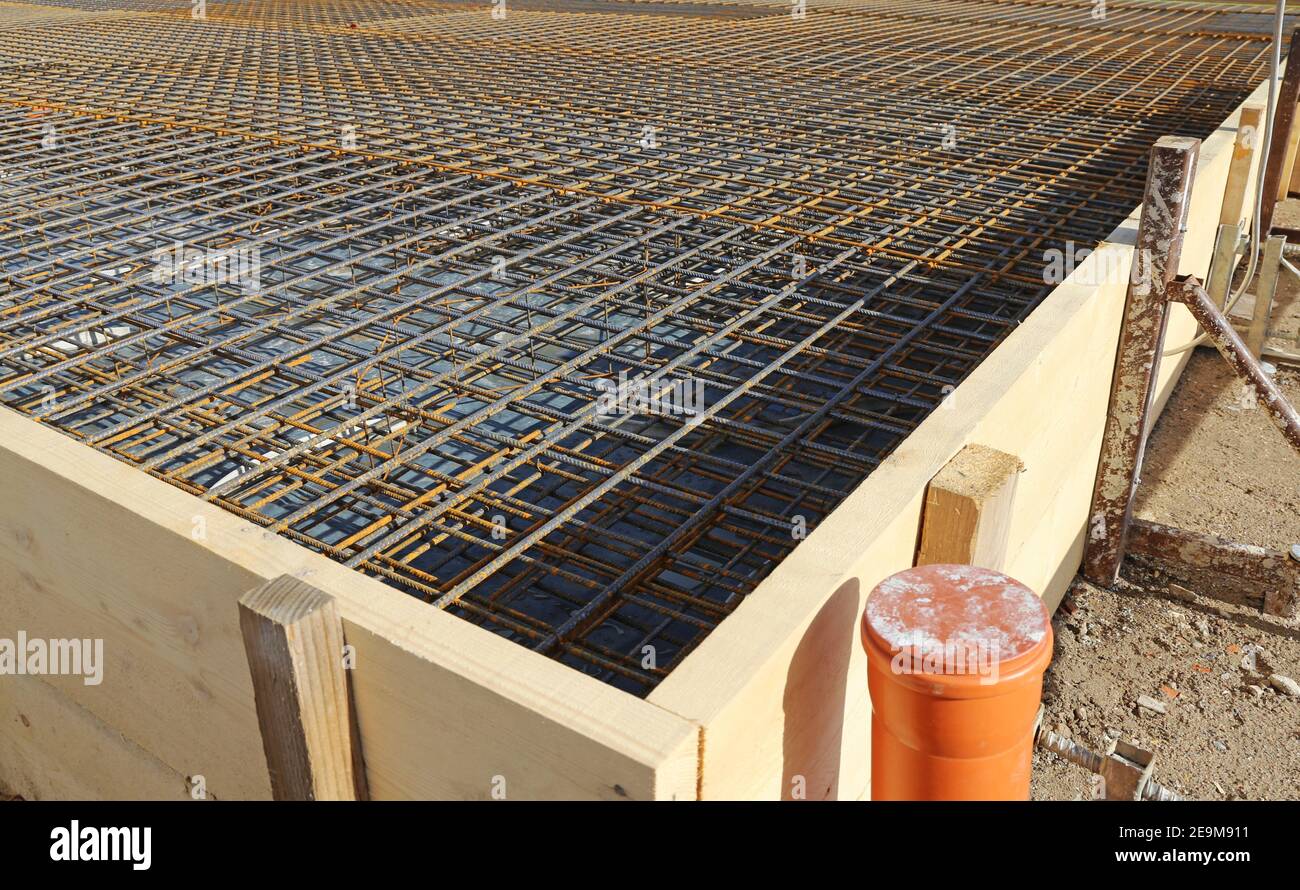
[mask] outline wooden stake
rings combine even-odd
[[[1300,164],[1295,164],[1291,170],[1291,176],[1287,186],[1287,194],[1293,194],[1300,193]],[[1287,197],[1284,194],[1283,198]]]
[[[1023,466],[1015,456],[979,444],[968,444],[930,481],[926,494],[916,565],[941,564],[966,564],[992,569],[1001,569],[1005,562],[1016,483]]]
[[[1279,178],[1276,201],[1285,200],[1289,192],[1296,165],[1297,152],[1300,147],[1300,127],[1295,127],[1296,111],[1300,106],[1299,102],[1292,110],[1291,119],[1292,123]]]
[[[1237,244],[1240,238],[1241,227],[1234,223],[1220,225],[1216,240],[1206,288],[1218,307],[1222,309],[1225,305],[1235,264]]]
[[[352,800],[365,798],[364,781],[343,660],[344,646],[342,627],[333,598],[297,578],[283,575],[244,595],[239,602],[240,622],[255,693],[255,702],[274,797],[278,800]]]
[[[1250,177],[1261,136],[1259,128],[1263,109],[1258,106],[1244,106],[1241,111],[1220,217],[1220,224],[1240,226],[1243,221],[1243,211]]]
[[[1127,290],[1101,452],[1088,521],[1083,573],[1091,582],[1109,588],[1118,577],[1146,439],[1146,432],[1164,338],[1168,286],[1177,271],[1199,140],[1177,137],[1162,137],[1153,148],[1137,235],[1134,261],[1138,269]]]
[[[1271,314],[1272,305],[1281,268],[1281,263],[1286,240],[1285,236],[1276,235],[1270,237],[1265,244],[1261,260],[1261,266],[1257,284],[1251,321],[1245,339],[1245,343],[1251,354],[1257,358],[1261,358]]]

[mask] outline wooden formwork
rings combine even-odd
[[[860,798],[869,794],[869,703],[858,626],[866,595],[878,580],[913,563],[927,484],[963,447],[974,443],[1009,453],[1023,465],[1005,530],[1004,570],[1057,604],[1080,561],[1137,221],[1137,210],[811,535],[644,701],[434,608],[204,502],[13,412],[0,409],[0,637],[103,639],[105,664],[99,686],[75,676],[0,676],[0,787],[27,797],[139,798],[260,798],[271,792],[237,606],[242,595],[286,573],[335,598],[354,661],[350,680],[371,798],[781,798]],[[1241,111],[1240,107],[1201,147],[1180,272],[1205,277],[1224,203]],[[1170,310],[1167,345],[1190,341],[1196,326],[1182,305]],[[1189,356],[1188,351],[1161,365],[1156,410],[1161,409]],[[1237,175],[1227,200],[1248,203],[1254,187]],[[1262,105],[1263,85],[1243,105]]]

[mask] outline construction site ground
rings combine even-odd
[[[1300,698],[1268,678],[1279,676],[1300,682],[1300,620],[1274,618],[1248,606],[1230,604],[1215,596],[1216,580],[1175,578],[1129,560],[1113,592],[1078,579],[1054,616],[1055,655],[1044,686],[1045,724],[1100,753],[1116,734],[1156,753],[1156,780],[1186,797],[1198,799],[1300,799]],[[1197,349],[1149,441],[1135,513],[1145,519],[1284,551],[1300,540],[1300,462],[1262,408],[1253,406],[1229,366],[1210,348]],[[1034,761],[1033,799],[1089,799],[1094,795],[1091,774],[1049,753],[1037,752]],[[1285,273],[1280,280],[1271,330],[1273,344],[1295,349],[1300,335],[1300,281]],[[1275,377],[1293,404],[1300,404],[1300,371],[1282,366]],[[1300,200],[1289,200],[1279,207],[1277,224],[1300,227]],[[1136,705],[1139,696],[1152,697],[1164,705],[1164,714]]]

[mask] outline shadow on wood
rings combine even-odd
[[[784,729],[782,799],[797,799],[802,792],[808,799],[834,799],[838,797],[841,743],[844,730],[848,671],[854,646],[858,646],[858,625],[862,604],[858,579],[852,579],[842,585],[826,602],[808,627],[797,648],[790,664],[784,696]],[[850,726],[847,731],[868,733],[869,726]]]

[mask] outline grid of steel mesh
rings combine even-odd
[[[786,3],[676,3],[669,0],[507,0],[507,7],[418,0],[208,2],[199,19],[189,3],[65,0],[0,6],[0,402],[217,505],[619,687],[645,695],[1051,291],[1043,276],[1045,251],[1098,241],[1137,204],[1149,145],[1162,134],[1208,134],[1263,76],[1268,45],[1251,18],[1200,4],[1111,3],[1103,21],[1091,2],[812,2],[801,17]]]

